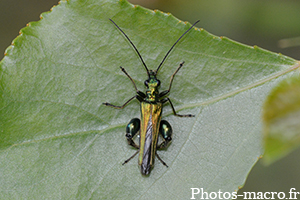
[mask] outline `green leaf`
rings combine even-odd
[[[178,199],[191,198],[191,188],[202,188],[207,192],[233,192],[243,184],[249,172],[262,153],[261,138],[261,108],[266,97],[273,86],[298,68],[296,61],[290,58],[263,50],[257,47],[249,47],[222,37],[213,36],[202,29],[193,29],[180,41],[167,59],[159,72],[158,77],[161,81],[161,91],[167,89],[171,76],[177,68],[180,62],[185,61],[185,65],[175,77],[169,97],[180,114],[195,114],[196,118],[179,118],[174,116],[169,104],[164,105],[163,118],[169,121],[174,130],[173,141],[167,150],[157,152],[170,168],[165,167],[157,160],[154,168],[149,177],[142,177],[135,158],[124,166],[120,165],[136,151],[126,144],[125,127],[132,117],[140,117],[138,101],[134,101],[121,110],[106,107],[101,103],[105,102],[120,105],[136,94],[132,84],[118,66],[122,65],[134,80],[140,90],[144,91],[144,81],[148,76],[133,48],[120,32],[108,19],[112,18],[130,38],[140,51],[149,69],[155,69],[171,46],[191,25],[180,21],[171,15],[134,6],[124,1],[106,0],[74,1],[63,1],[49,13],[43,13],[41,21],[30,23],[28,27],[21,30],[21,34],[6,51],[6,55],[0,64],[1,73],[0,138],[0,199]]]
[[[292,151],[296,148],[300,146],[300,78],[299,73],[294,76],[288,78],[280,83],[277,87],[273,89],[265,104],[264,109],[265,141],[265,156],[264,161],[269,164],[277,160],[286,155]]]

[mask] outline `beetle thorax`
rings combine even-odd
[[[158,102],[159,98],[159,93],[158,88],[160,85],[160,81],[156,78],[156,74],[154,73],[150,73],[154,71],[150,71],[149,78],[149,79],[145,81],[145,84],[147,88],[146,92],[146,96],[145,100],[152,103]]]

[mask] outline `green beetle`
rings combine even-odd
[[[132,82],[136,91],[136,95],[131,98],[121,106],[117,106],[106,102],[104,105],[120,109],[124,108],[131,100],[136,99],[140,101],[141,119],[135,118],[130,121],[126,127],[126,136],[128,144],[139,150],[122,164],[123,165],[133,158],[139,152],[138,164],[139,164],[142,175],[148,175],[153,167],[154,165],[155,156],[167,167],[166,163],[159,157],[156,151],[158,149],[162,149],[168,146],[172,139],[172,126],[165,120],[161,120],[163,104],[169,102],[175,116],[184,117],[193,117],[195,116],[190,114],[184,115],[177,114],[170,99],[166,96],[170,91],[174,76],[180,69],[185,62],[181,62],[179,66],[171,77],[168,90],[159,93],[158,89],[160,85],[160,80],[158,80],[156,76],[163,63],[171,51],[181,38],[195,26],[199,21],[195,22],[187,31],[182,34],[169,50],[156,70],[149,70],[139,52],[135,46],[129,38],[111,18],[110,20],[121,32],[128,40],[136,51],[144,66],[147,72],[148,78],[144,83],[147,89],[145,93],[138,90],[133,80],[122,66],[121,69]],[[139,146],[134,142],[133,138],[139,131]],[[160,144],[157,144],[159,133],[162,137],[164,141]]]

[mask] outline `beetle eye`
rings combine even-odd
[[[145,85],[145,86],[149,87],[148,86],[149,81],[147,80],[146,79],[144,83]]]
[[[161,81],[157,80],[157,87],[159,87],[161,83],[159,82]]]

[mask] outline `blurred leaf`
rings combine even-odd
[[[270,163],[275,161],[289,153],[300,145],[300,78],[299,73],[281,82],[272,92],[265,103],[264,110],[265,134],[265,162]]]
[[[147,77],[145,70],[130,44],[107,18],[112,18],[127,34],[139,50],[150,69],[155,69],[171,46],[190,25],[179,21],[171,15],[134,6],[125,1],[105,0],[97,0],[85,1],[75,0],[63,1],[49,13],[43,13],[41,21],[31,23],[21,31],[20,35],[7,50],[5,58],[0,62],[1,76],[1,97],[0,167],[0,199],[172,199],[183,199],[191,196],[191,187],[201,187],[208,192],[224,191],[232,192],[243,184],[250,170],[262,153],[261,140],[261,111],[262,105],[271,88],[297,68],[295,60],[254,47],[248,47],[225,38],[216,37],[201,29],[192,30],[175,47],[159,72],[158,77],[162,81],[161,92],[167,88],[171,77],[181,61],[185,60],[185,65],[176,76],[169,96],[178,112],[195,114],[196,118],[180,118],[173,116],[169,104],[165,105],[163,118],[170,122],[174,131],[173,142],[167,150],[158,152],[161,158],[169,165],[169,169],[157,162],[149,177],[142,177],[135,159],[123,167],[121,163],[135,152],[126,142],[124,135],[126,125],[131,118],[139,117],[139,105],[137,101],[132,102],[122,110],[113,109],[102,105],[103,101],[120,105],[135,94],[132,82],[118,69],[121,64],[134,80],[140,90],[144,90],[143,82]]]

